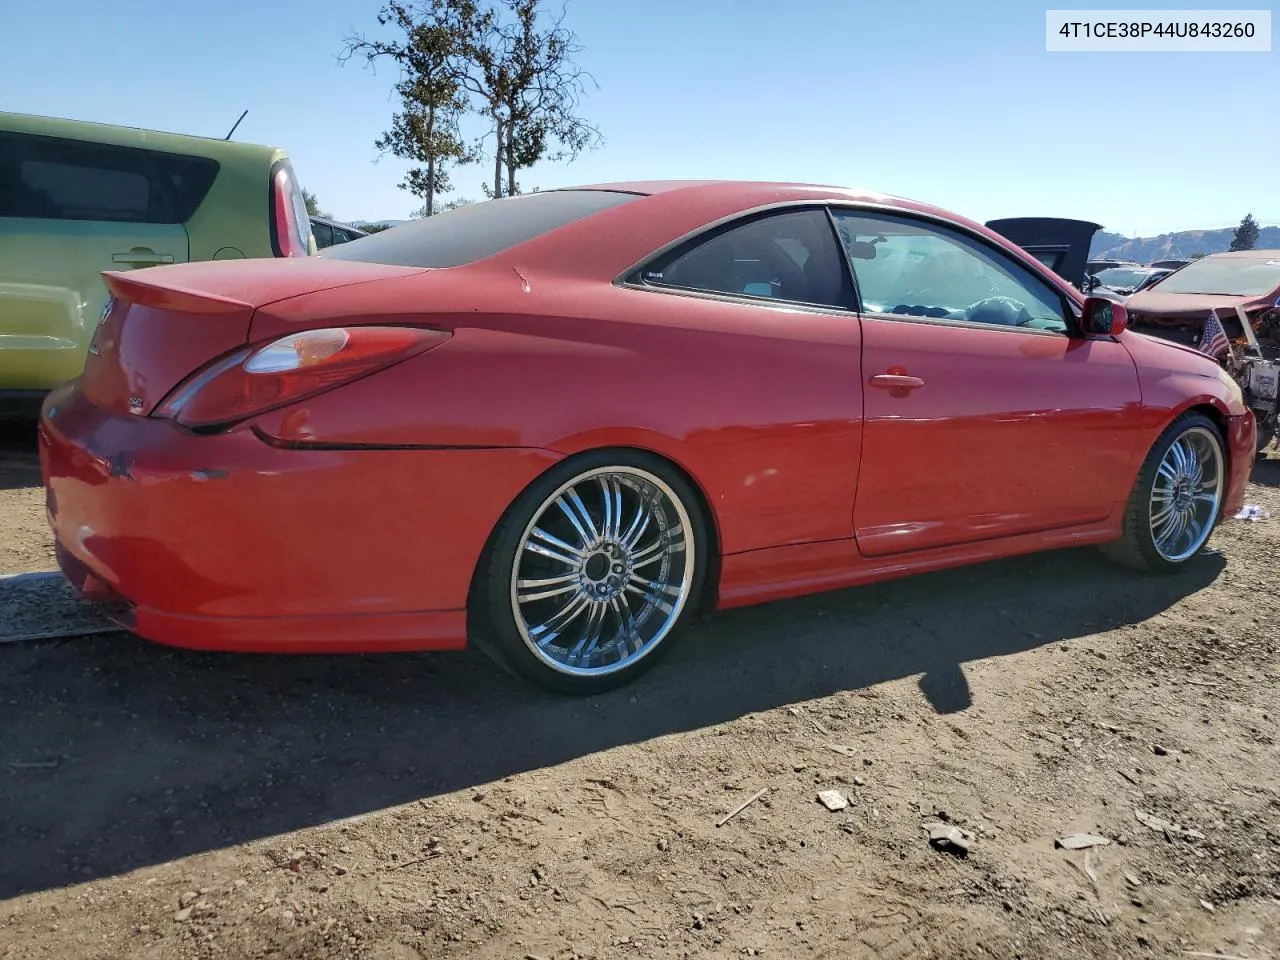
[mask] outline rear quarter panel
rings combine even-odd
[[[220,172],[204,201],[186,223],[190,244],[190,260],[201,260],[273,257],[271,238],[270,169],[277,160],[287,159],[284,151],[265,147],[230,157],[219,158]]]
[[[429,321],[455,330],[450,341],[417,358],[259,420],[260,430],[292,442],[528,447],[568,454],[617,445],[651,451],[676,463],[689,474],[707,497],[725,554],[784,544],[849,538],[861,436],[860,333],[856,314],[751,306],[557,277],[554,285],[541,276],[469,269],[466,284],[444,283],[438,276],[386,281],[381,296],[393,302],[435,302]],[[308,316],[307,326],[317,326],[357,308],[360,291],[350,287],[307,305],[307,298],[276,305],[254,319],[255,332],[286,329],[289,314]]]

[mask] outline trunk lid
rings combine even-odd
[[[984,225],[1022,248],[1051,270],[1078,288],[1082,288],[1087,266],[1092,239],[1101,226],[1090,221],[1048,217],[1016,217],[989,221]]]
[[[420,269],[311,258],[208,262],[103,274],[110,296],[93,336],[80,385],[87,399],[105,410],[146,416],[183,380],[210,361],[248,343],[253,315],[259,307],[309,293],[424,271]]]

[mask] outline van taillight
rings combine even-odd
[[[281,257],[309,257],[310,222],[298,212],[300,206],[305,215],[305,205],[300,202],[300,195],[293,181],[292,169],[288,163],[282,161],[274,168],[271,179],[272,229],[272,244],[275,255]]]

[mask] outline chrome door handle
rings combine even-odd
[[[136,265],[146,265],[169,264],[174,263],[174,255],[160,254],[149,251],[133,251],[125,253],[116,253],[112,255],[112,261],[116,263]]]
[[[870,384],[876,387],[894,389],[912,389],[924,386],[924,381],[918,377],[901,374],[879,374],[871,377]]]

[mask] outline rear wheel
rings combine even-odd
[[[1227,484],[1225,443],[1216,425],[1203,414],[1189,411],[1167,428],[1148,454],[1126,508],[1122,538],[1102,548],[1111,559],[1131,567],[1157,571],[1177,571],[1201,551],[1219,521]]]
[[[546,688],[569,693],[595,693],[626,684],[654,665],[693,610],[706,575],[705,523],[690,485],[663,461],[641,452],[592,453],[553,468],[520,497],[500,523],[475,588],[473,613],[479,646],[501,664]]]

